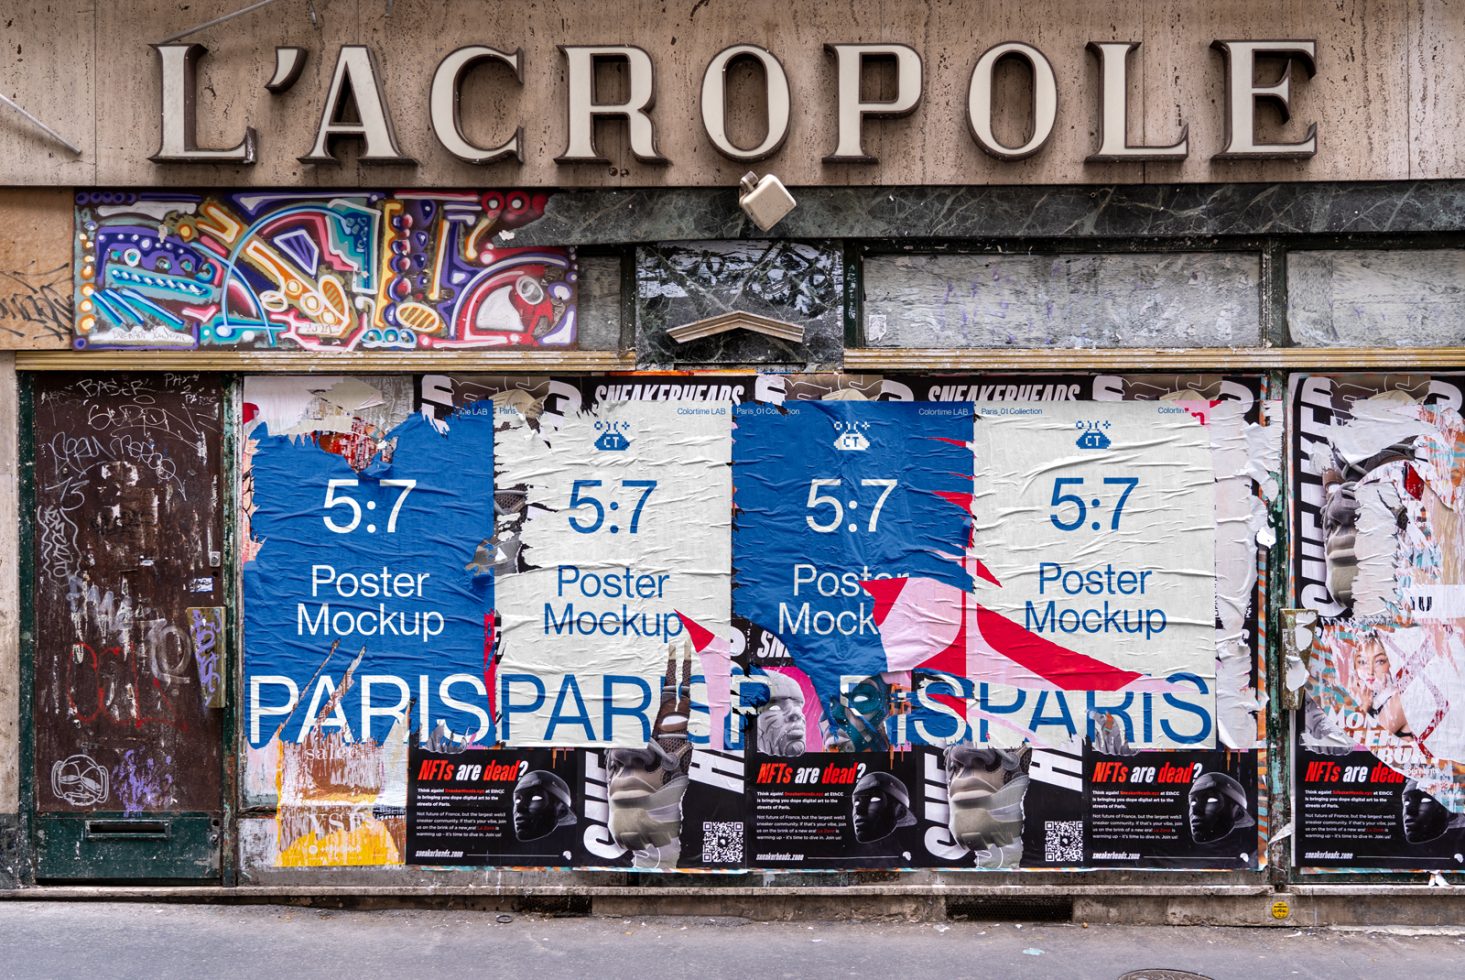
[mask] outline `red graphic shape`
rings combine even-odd
[[[714,634],[679,612],[675,613],[682,623],[693,643],[695,651],[701,653],[714,640]]]
[[[907,579],[901,578],[862,580],[861,585],[875,600],[873,618],[877,627],[883,623],[906,584]]]
[[[1120,669],[1057,644],[1031,631],[998,613],[979,605],[977,609],[977,624],[982,635],[995,651],[1050,681],[1062,690],[1093,691],[1117,691],[1145,675]]]
[[[1424,483],[1412,464],[1404,463],[1404,485],[1407,492],[1416,500],[1422,497]]]

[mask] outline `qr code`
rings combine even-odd
[[[707,863],[741,863],[744,859],[744,826],[742,822],[724,822],[704,821],[703,826],[703,860]]]
[[[1044,861],[1051,863],[1081,864],[1084,859],[1082,821],[1045,821],[1045,834]]]

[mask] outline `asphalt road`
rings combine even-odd
[[[1162,967],[1189,970],[1215,980],[1268,980],[1272,978],[1366,978],[1458,975],[1465,960],[1465,934],[1181,927],[1174,928],[961,922],[941,923],[754,923],[739,919],[675,918],[619,919],[563,918],[475,911],[339,911],[263,906],[8,902],[0,902],[0,977],[130,978],[295,977],[484,977],[527,980],[560,978],[708,980],[715,977],[798,978],[1046,978],[1115,980],[1129,971]]]

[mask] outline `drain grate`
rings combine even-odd
[[[1071,922],[1073,913],[1073,903],[1071,898],[1059,897],[981,897],[977,898],[948,898],[945,903],[947,918],[955,920]]]
[[[1163,968],[1143,969],[1125,973],[1117,980],[1212,980],[1204,975],[1188,971]]]
[[[586,896],[522,896],[513,900],[512,907],[514,911],[525,913],[533,913],[557,917],[568,917],[587,916],[591,914],[591,899]]]

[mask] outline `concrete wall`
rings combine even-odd
[[[1193,253],[982,255],[918,254],[867,257],[864,264],[864,313],[867,344],[877,347],[1197,347],[1258,346],[1261,340],[1259,305],[1260,257],[1255,253]]]
[[[72,194],[68,190],[24,189],[0,189],[0,350],[68,348],[72,330]]]
[[[736,4],[721,0],[625,0],[619,3],[484,4],[475,0],[284,0],[185,38],[208,46],[198,83],[198,137],[202,146],[234,146],[249,125],[260,133],[260,161],[254,167],[152,164],[159,140],[159,67],[148,45],[245,6],[237,0],[96,4],[79,0],[20,0],[6,12],[7,94],[83,151],[75,157],[10,110],[0,114],[0,185],[105,185],[733,186],[748,166],[718,156],[702,131],[698,107],[701,77],[713,54],[738,41],[764,45],[780,58],[789,76],[794,106],[790,136],[782,150],[760,165],[794,184],[946,184],[1447,178],[1460,173],[1465,62],[1452,55],[1465,31],[1465,9],[1442,0],[1250,0],[1220,4],[1203,0],[937,4],[810,0]],[[609,164],[556,165],[566,146],[564,61],[555,44],[640,44],[656,61],[656,138],[672,165],[639,164],[628,153],[622,125],[606,126],[602,146]],[[1269,109],[1261,114],[1264,133],[1272,139],[1297,138],[1316,121],[1320,152],[1308,162],[1214,161],[1224,139],[1224,68],[1212,39],[1316,38],[1318,76],[1309,82],[1296,72],[1293,121],[1284,126]],[[1004,164],[982,153],[966,130],[969,75],[982,50],[1014,38],[1035,44],[1053,61],[1058,83],[1058,119],[1050,145],[1028,160]],[[867,147],[877,164],[821,164],[835,144],[834,66],[825,42],[904,42],[921,51],[925,68],[924,100],[909,118],[869,122]],[[339,46],[368,44],[378,57],[401,146],[420,166],[360,167],[349,148],[342,166],[304,165]],[[523,126],[524,162],[474,166],[452,159],[431,136],[426,106],[433,69],[447,52],[474,43],[524,49],[525,85],[517,86],[506,69],[478,68],[465,88],[461,111],[469,137],[493,146]],[[1131,69],[1132,140],[1168,144],[1188,125],[1192,152],[1182,164],[1084,164],[1097,145],[1097,71],[1086,41],[1141,41]],[[1026,75],[1001,71],[997,80],[999,136],[1020,143],[1028,102]],[[734,135],[756,143],[762,114],[758,80],[733,73]],[[266,92],[277,44],[309,50],[303,76],[281,96]],[[868,90],[889,95],[888,80],[872,71]]]
[[[1369,346],[1398,347],[1459,346],[1465,343],[1465,251],[1454,249],[1296,251],[1287,255],[1288,299],[1288,323],[1293,341],[1304,346]]]

